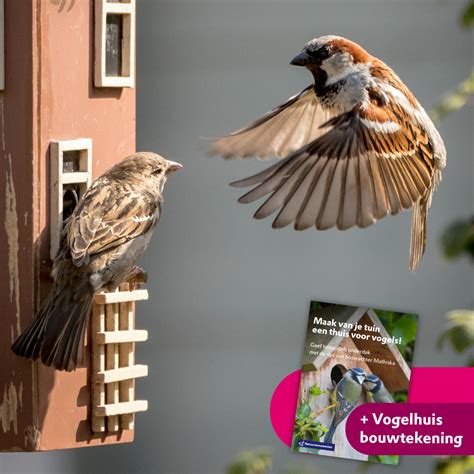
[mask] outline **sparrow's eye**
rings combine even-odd
[[[322,61],[328,58],[331,54],[331,50],[329,46],[325,45],[315,50],[309,50],[308,49],[307,54],[314,58],[315,58],[319,61]]]
[[[154,175],[160,175],[162,172],[162,168],[157,168],[151,173]]]
[[[328,58],[331,54],[331,48],[327,45],[325,45],[323,46],[317,50],[317,55],[320,60],[324,60]]]

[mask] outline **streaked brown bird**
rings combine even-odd
[[[441,174],[446,162],[446,150],[442,139],[426,112],[406,86],[390,67],[350,40],[335,36],[324,36],[308,42],[290,64],[305,67],[313,74],[314,83],[248,126],[214,142],[210,152],[229,158],[257,157],[265,160],[274,157],[284,159],[252,177],[232,183],[235,187],[255,187],[238,200],[243,204],[266,198],[253,217],[261,219],[278,212],[273,222],[273,228],[282,228],[292,223],[297,231],[314,226],[321,231],[336,226],[341,231],[354,226],[365,228],[387,215],[413,208],[409,269],[415,271],[424,252],[426,243],[426,221],[433,194],[441,180]]]
[[[169,174],[183,167],[179,164],[168,160],[152,152],[140,152],[126,158],[95,180],[80,200],[64,227],[59,251],[54,261],[52,274],[54,281],[51,291],[33,320],[13,344],[12,349],[17,355],[35,360],[39,358],[45,365],[52,366],[59,370],[72,370],[83,361],[84,336],[88,321],[94,294],[104,288],[113,290],[137,271],[136,264],[146,250],[161,214],[163,188]]]

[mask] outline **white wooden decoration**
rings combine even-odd
[[[59,247],[60,237],[63,225],[64,196],[64,192],[67,185],[78,184],[80,192],[78,197],[82,196],[91,183],[92,177],[92,140],[88,138],[82,138],[82,139],[59,141],[52,142],[50,148],[50,174],[51,190],[50,199],[51,215],[50,238],[50,258],[54,259]],[[78,170],[70,172],[64,171],[64,154],[67,152],[78,152],[79,156]]]
[[[5,46],[4,13],[4,0],[0,0],[0,90],[5,90]]]
[[[101,344],[96,344],[92,343],[92,371],[94,374],[105,371],[105,346]],[[91,330],[92,334],[100,333],[105,330],[105,306],[103,305],[93,304]],[[105,389],[105,383],[94,383],[92,390],[92,407],[105,406],[106,402]],[[105,432],[105,417],[94,416],[92,413],[92,432]]]
[[[104,406],[96,407],[94,411],[94,414],[99,417],[114,417],[118,415],[122,415],[143,411],[147,411],[148,407],[148,402],[145,400],[137,400],[137,401],[118,403],[114,405],[108,405]]]
[[[134,302],[148,299],[148,290],[136,288],[136,284],[123,283],[117,291],[100,293],[95,296],[91,325],[92,365],[91,385],[92,389],[92,432],[114,432],[134,429],[134,413],[146,410],[148,405],[146,400],[135,400],[135,379],[148,376],[148,366],[135,363],[135,342],[147,341],[148,333],[144,330],[135,330],[134,325]]]
[[[122,88],[126,87],[133,88],[135,83],[135,58],[136,0],[95,0],[95,55],[94,82],[96,87],[118,87]],[[111,45],[111,38],[107,35],[108,28],[112,19],[120,21],[117,26],[120,37],[116,37],[117,45]],[[117,66],[119,70],[112,73],[107,71],[108,67],[107,60],[108,62],[107,52],[113,49],[115,54],[113,55],[117,62]],[[115,46],[119,49],[115,52]]]

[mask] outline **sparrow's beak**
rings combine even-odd
[[[303,51],[300,53],[291,60],[290,65],[299,66],[305,66],[309,64],[310,57],[308,55],[305,51]]]
[[[168,160],[168,165],[167,172],[165,173],[169,174],[173,172],[177,171],[183,168],[183,165],[179,163]]]

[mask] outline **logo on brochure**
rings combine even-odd
[[[319,449],[331,451],[334,451],[335,447],[335,445],[308,440],[301,440],[297,443],[299,448],[304,448]]]

